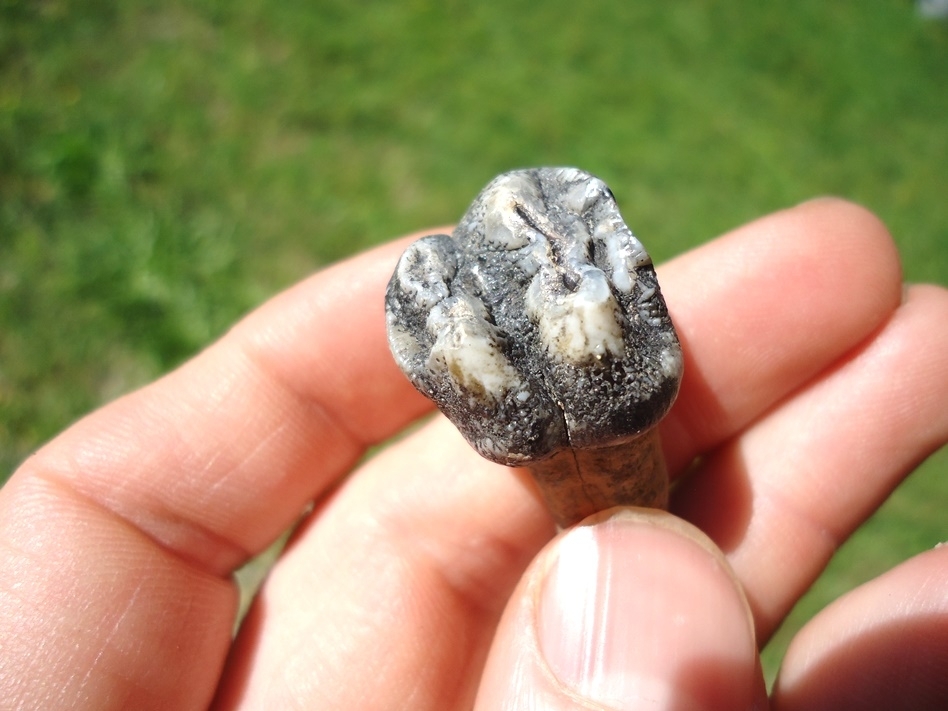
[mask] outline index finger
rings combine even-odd
[[[382,294],[404,242],[395,242],[323,271],[260,308],[204,353],[165,378],[88,416],[30,458],[0,492],[0,626],[3,650],[0,696],[21,708],[205,708],[211,700],[231,639],[237,594],[228,574],[250,555],[262,549],[299,516],[304,506],[342,476],[370,443],[383,439],[429,408],[394,365],[385,342]]]
[[[366,447],[388,437],[430,407],[401,374],[390,358],[382,324],[384,289],[398,256],[410,238],[386,245],[326,269],[264,304],[198,357],[161,380],[88,416],[32,457],[16,477],[54,479],[118,515],[169,549],[213,572],[225,574],[265,546],[290,524],[309,502],[357,462]]]

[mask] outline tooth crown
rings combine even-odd
[[[485,458],[512,465],[542,460],[567,449],[604,447],[634,438],[662,418],[677,394],[682,368],[681,351],[647,252],[623,221],[611,191],[600,179],[574,168],[541,168],[509,172],[494,179],[474,201],[452,235],[431,235],[413,243],[401,258],[386,293],[386,313],[390,347],[397,363],[419,390],[431,398]]]

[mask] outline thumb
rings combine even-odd
[[[475,708],[559,711],[570,709],[674,709],[678,710],[766,708],[766,694],[760,668],[750,612],[740,587],[721,553],[707,537],[691,525],[664,512],[624,508],[595,515],[557,537],[530,566],[508,604],[491,648]]]

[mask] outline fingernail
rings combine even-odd
[[[755,642],[746,604],[725,562],[700,533],[688,534],[689,526],[669,515],[625,511],[590,525],[579,525],[562,536],[539,594],[539,643],[549,668],[563,685],[588,700],[619,710],[647,707],[657,709],[752,708],[757,670]]]

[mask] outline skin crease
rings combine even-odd
[[[944,548],[921,555],[837,601],[803,630],[792,645],[771,702],[763,699],[756,653],[837,547],[923,458],[948,441],[948,291],[936,286],[903,287],[894,245],[884,226],[864,208],[825,198],[762,218],[659,267],[659,279],[685,352],[685,375],[679,399],[660,429],[672,476],[683,475],[670,510],[705,533],[714,546],[696,545],[689,528],[612,518],[558,534],[527,475],[479,458],[439,416],[351,471],[365,451],[431,411],[397,370],[387,350],[381,296],[404,239],[325,270],[268,302],[183,368],[81,420],[26,461],[0,492],[0,699],[4,708],[137,709],[261,708],[386,709],[594,709],[635,707],[634,694],[662,696],[665,708],[891,708],[891,691],[904,708],[944,708],[948,699],[942,663],[915,665],[912,685],[882,673],[914,648],[938,662],[947,646]],[[237,598],[230,572],[286,530],[313,500],[317,501],[273,571],[235,641],[230,638]],[[663,616],[694,655],[689,667],[662,666]],[[662,539],[665,563],[635,568],[637,542]],[[614,594],[633,591],[654,608],[645,618],[626,617]],[[579,658],[562,657],[562,644],[589,630],[600,642]],[[642,634],[616,639],[600,610]],[[637,665],[644,644],[656,650],[647,676]],[[646,592],[634,587],[636,570],[654,576]],[[733,654],[714,646],[716,638],[738,642]],[[717,590],[711,610],[702,605],[708,587]],[[831,674],[845,649],[845,673]]]

